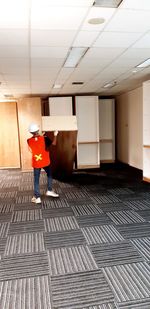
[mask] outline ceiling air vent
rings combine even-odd
[[[72,82],[72,85],[80,85],[84,84],[84,82]]]
[[[98,7],[113,8],[115,8],[119,7],[119,6],[123,0],[95,0],[94,4],[93,5],[93,6]]]
[[[10,94],[5,94],[4,97],[7,98],[14,98],[14,96]]]

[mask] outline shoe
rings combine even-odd
[[[49,189],[46,193],[46,196],[57,197],[59,197],[59,195],[53,191],[49,191]]]
[[[36,198],[37,197],[32,197],[31,202],[38,204],[42,203],[41,202],[41,198],[40,197]]]

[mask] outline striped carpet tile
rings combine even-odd
[[[18,192],[18,188],[20,187],[16,186],[14,188],[14,184],[13,187],[11,184],[11,187],[9,183],[7,183],[7,180],[4,186],[3,185],[2,186],[0,182],[0,192],[9,192],[7,191],[12,192]]]
[[[34,278],[27,278],[2,282],[0,282],[0,308],[3,309],[52,309],[51,302],[49,277],[48,276],[44,276],[38,277],[38,276]]]
[[[145,221],[139,214],[133,211],[129,211],[128,210],[124,211],[118,211],[111,213],[107,213],[108,217],[117,225],[123,224],[143,222]]]
[[[33,253],[43,251],[45,251],[45,249],[43,233],[33,233],[28,234],[24,234],[12,236],[8,236],[7,239],[4,255],[7,256],[21,254],[29,253]]]
[[[4,192],[2,193],[7,192],[9,191],[10,192],[16,192],[17,195],[18,190],[18,186],[13,187],[15,186],[8,186],[8,185],[7,181],[5,185],[7,184],[7,186],[3,187],[2,188],[0,183],[0,192]]]
[[[86,205],[82,205],[76,206],[78,205],[72,206],[72,210],[73,210],[75,216],[80,216],[84,215],[82,216],[86,215],[97,214],[103,213],[104,212],[100,209],[99,205],[93,204],[84,204]]]
[[[142,200],[145,198],[141,195],[143,194],[137,193],[133,193],[131,194],[123,194],[117,195],[118,198],[123,201],[131,201]]]
[[[120,202],[120,199],[119,201],[118,197],[111,195],[102,195],[104,196],[99,195],[97,196],[92,197],[91,195],[91,198],[95,204],[96,203],[100,204],[107,203],[113,203]]]
[[[7,237],[10,223],[0,223],[0,238],[4,238]]]
[[[75,246],[77,247],[62,248],[54,249],[49,251],[49,261],[50,273],[52,276],[61,275],[72,273],[82,272],[87,271],[99,269],[92,255],[88,246]]]
[[[44,224],[43,220],[39,220],[35,221],[21,222],[16,222],[10,223],[10,225],[8,235],[12,235],[26,233],[45,232],[44,231]]]
[[[142,217],[147,221],[150,221],[150,207],[149,210],[146,210],[138,211],[138,214]]]
[[[12,214],[14,213],[10,212],[8,213],[1,213],[0,216],[0,223],[6,222],[10,222],[12,217]]]
[[[41,220],[42,218],[42,214],[41,210],[23,210],[21,211],[14,211],[11,222],[16,222],[31,221]]]
[[[150,192],[142,192],[141,194],[143,199],[149,199],[150,197]]]
[[[13,211],[14,209],[14,205],[10,203],[11,204],[0,204],[0,214],[3,213],[8,213]]]
[[[150,238],[144,238],[142,239],[136,239],[131,241],[131,242],[142,256],[143,256],[146,261],[150,262]]]
[[[33,188],[31,190],[27,190],[25,187],[24,190],[21,191],[21,190],[17,192],[17,197],[21,197],[25,195],[30,195],[30,196],[33,196],[34,195]],[[41,188],[40,189],[41,189]],[[40,190],[41,191],[41,190]]]
[[[131,189],[127,188],[115,188],[113,189],[108,189],[108,192],[114,195],[123,194],[130,194],[134,193]]]
[[[8,204],[12,204],[10,203],[15,204],[16,197],[15,199],[15,197],[13,198],[9,197],[11,198],[1,198],[0,196],[0,204],[4,204],[4,203]]]
[[[78,199],[80,202],[80,198],[82,201],[82,199],[86,199],[87,198],[87,194],[83,192],[81,190],[77,192],[71,192],[73,191],[67,192],[65,194],[65,198],[69,199],[67,200],[71,199],[71,201],[74,200]]]
[[[39,276],[48,275],[49,270],[48,265],[48,260],[47,253],[45,252],[42,252],[38,253],[34,253],[30,254],[30,253],[22,255],[14,256],[4,257],[1,259],[0,268],[0,281],[5,281],[9,280],[25,278]]]
[[[26,203],[30,203],[33,196],[33,194],[29,195],[17,196],[16,199],[16,203],[21,204]]]
[[[82,198],[78,199],[69,199],[67,200],[69,205],[69,206],[73,207],[71,206],[77,206],[78,207],[84,205],[93,204],[92,198],[86,197],[83,198],[81,199]]]
[[[79,229],[78,223],[77,223],[76,219],[72,216],[68,217],[61,217],[44,219],[44,224],[46,233],[47,232],[62,231],[69,230],[74,230]]]
[[[125,202],[123,203],[132,209],[136,211],[141,210],[143,210],[150,209],[150,201],[146,200],[141,200],[143,201],[133,201]]]
[[[20,191],[33,191],[33,183],[32,182],[28,184],[27,182],[24,186],[24,184],[20,184],[18,190],[19,190],[18,193],[20,193]]]
[[[117,308],[114,303],[107,303],[105,304],[104,304],[96,306],[85,307],[81,309],[116,309]]]
[[[119,306],[116,308],[121,309],[149,309],[150,307],[150,298],[146,298],[148,299],[139,299],[135,301],[123,302],[117,305]]]
[[[6,244],[7,238],[0,238],[0,253],[1,255],[5,253],[4,252]]]
[[[65,200],[61,198],[62,199],[58,199],[52,200],[48,199],[43,201],[41,207],[42,205],[42,209],[46,209],[57,208],[63,208],[67,207],[68,209],[69,205],[68,202]]]
[[[37,204],[30,202],[31,203],[20,204],[18,203],[14,205],[14,211],[19,211],[30,210],[37,209],[41,209],[41,204]]]
[[[76,218],[78,223],[81,228],[83,227],[94,226],[108,225],[112,223],[112,222],[108,216],[104,214],[99,215],[98,213],[98,215],[94,215],[82,216]]]
[[[124,240],[124,239],[121,235],[116,229],[114,226],[110,225],[105,225],[107,226],[99,226],[83,228],[81,229],[86,240],[88,245],[99,243],[107,243],[116,242]]]
[[[9,193],[8,189],[5,193],[4,191],[2,192],[1,193],[0,198],[3,199],[12,199],[16,197],[17,193],[17,191],[10,191]]]
[[[61,309],[81,309],[85,307],[100,305],[108,302],[108,303],[113,301],[114,297],[105,279],[101,270],[96,270],[94,271],[65,275],[58,276],[54,276],[51,278],[52,286],[52,296],[53,300],[54,308]]]
[[[59,208],[51,209],[42,209],[42,216],[43,218],[47,218],[60,217],[73,216],[73,212],[71,208],[67,207],[68,208],[61,208],[57,209]]]
[[[110,212],[120,211],[124,210],[122,211],[126,210],[130,210],[131,209],[122,202],[121,203],[119,202],[115,203],[101,204],[99,206],[101,210],[105,213]]]
[[[144,262],[145,263],[135,263],[131,264],[108,267],[107,267],[103,269],[103,272],[115,296],[116,301],[119,302],[123,302],[133,300],[138,300],[143,298],[149,298],[150,296],[150,265]]]
[[[121,225],[116,226],[117,229],[122,236],[127,239],[139,238],[148,237],[150,236],[150,224],[146,222],[142,223],[137,223]]]
[[[96,262],[99,267],[107,267],[111,266],[120,265],[139,262],[143,261],[143,258],[129,241],[121,241],[123,242],[118,242],[106,244],[96,245],[91,245],[90,247]]]
[[[81,245],[86,244],[85,238],[84,237],[80,230],[72,230],[67,231],[55,232],[48,233],[44,233],[44,238],[46,249],[51,249],[64,247],[68,247]]]

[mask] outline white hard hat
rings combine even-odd
[[[39,126],[37,124],[33,123],[31,123],[29,127],[29,132],[32,133],[39,131]]]

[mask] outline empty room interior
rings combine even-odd
[[[0,309],[150,309],[150,0],[0,0],[0,7]]]

